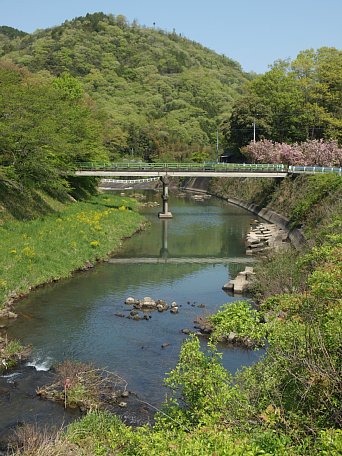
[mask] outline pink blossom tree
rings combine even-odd
[[[246,148],[246,155],[252,162],[267,163],[281,163],[289,165],[340,167],[342,166],[342,150],[336,141],[311,140],[306,142],[290,144],[273,142],[269,140],[262,140],[255,143],[251,142]]]

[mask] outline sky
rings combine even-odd
[[[259,73],[267,71],[270,65],[279,59],[293,59],[302,50],[327,46],[342,49],[342,0],[126,0],[0,0],[0,25],[6,25],[28,32],[59,25],[65,21],[90,13],[100,11],[117,15],[122,14],[131,22],[136,19],[139,24],[163,29],[176,32],[240,63],[244,70]]]

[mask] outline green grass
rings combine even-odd
[[[0,373],[8,369],[12,368],[22,359],[28,356],[31,350],[30,347],[26,347],[21,344],[18,340],[14,340],[8,341],[7,336],[4,340],[0,338]]]
[[[86,202],[81,202],[68,205],[61,211],[40,219],[25,222],[9,221],[0,226],[0,309],[10,298],[20,296],[29,292],[32,288],[45,283],[70,276],[72,272],[83,267],[88,262],[93,262],[107,258],[108,254],[115,251],[120,247],[122,239],[130,236],[142,226],[144,218],[132,209],[136,208],[137,204],[134,200],[117,196],[100,195]]]

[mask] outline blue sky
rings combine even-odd
[[[190,39],[194,40],[215,51],[239,62],[246,71],[264,72],[277,59],[294,58],[301,50],[326,46],[342,49],[342,0],[183,0],[0,0],[0,25],[8,25],[28,32],[60,24],[75,17],[84,15],[88,12],[102,11],[108,13],[125,15],[129,21],[136,19],[141,25],[152,26],[154,22],[157,27],[170,31],[174,30]]]

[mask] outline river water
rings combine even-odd
[[[170,198],[170,207],[174,216],[172,220],[162,221],[156,216],[160,208],[150,208],[143,211],[151,223],[151,227],[126,241],[121,251],[117,254],[113,263],[103,263],[88,271],[76,274],[70,279],[46,286],[33,292],[15,307],[19,317],[9,329],[9,336],[18,338],[25,344],[33,344],[31,364],[39,368],[46,368],[59,361],[70,359],[89,362],[117,373],[128,381],[129,389],[137,393],[140,398],[158,406],[163,400],[166,390],[163,386],[163,377],[176,365],[181,344],[186,337],[181,331],[184,327],[193,330],[195,316],[214,312],[223,304],[238,299],[222,291],[223,284],[242,270],[249,260],[245,255],[245,237],[254,216],[245,210],[214,198],[203,201],[194,201],[191,196]],[[152,312],[151,319],[138,321],[126,318],[132,308],[123,303],[128,295],[140,299],[146,296],[171,302],[175,300],[180,307],[178,314]],[[248,350],[222,347],[224,366],[233,373],[243,365],[249,365],[257,360],[259,354]],[[161,195],[148,191],[148,199],[159,200]],[[239,258],[240,263],[233,263]],[[165,349],[162,344],[169,344]]]

